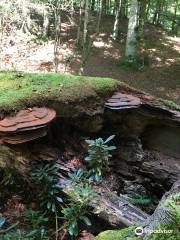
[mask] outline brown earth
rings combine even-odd
[[[117,41],[112,40],[110,36],[111,34],[113,23],[113,17],[103,17],[99,35],[95,39],[84,69],[83,75],[94,76],[111,77],[123,81],[136,88],[140,89],[158,97],[160,97],[175,101],[176,103],[180,104],[180,38],[169,36],[159,27],[157,27],[150,25],[146,25],[145,30],[146,47],[149,58],[149,65],[145,67],[140,71],[125,68],[120,63],[124,55],[126,34],[127,25],[127,21],[125,20],[120,23],[119,36]],[[13,30],[9,36],[4,37],[0,60],[0,70],[31,71],[54,71],[53,58],[53,41],[37,43],[31,36],[28,37],[19,30]],[[81,54],[75,50],[76,29],[70,22],[66,21],[62,24],[62,35],[61,44],[59,47],[59,72],[64,73],[79,74],[81,65]]]

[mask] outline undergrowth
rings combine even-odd
[[[98,196],[93,188],[93,183],[101,180],[104,172],[108,166],[108,161],[111,156],[110,151],[114,150],[115,146],[108,146],[109,142],[115,137],[111,136],[105,140],[101,138],[94,140],[87,140],[89,147],[88,154],[85,159],[89,164],[88,169],[79,169],[76,171],[69,174],[69,179],[67,179],[71,184],[72,188],[68,193],[68,195],[63,192],[61,184],[59,180],[58,169],[56,165],[52,164],[42,164],[33,168],[31,172],[31,182],[34,199],[38,205],[38,209],[27,208],[22,214],[23,222],[18,221],[13,224],[8,223],[4,217],[0,215],[0,240],[7,240],[11,239],[24,240],[45,240],[58,239],[58,233],[65,228],[72,237],[77,237],[78,235],[82,224],[89,226],[91,225],[91,218],[90,213],[95,204],[95,200]],[[14,186],[15,183],[14,174],[11,170],[5,170],[1,184],[5,186]],[[49,228],[55,229],[54,233],[50,235]]]

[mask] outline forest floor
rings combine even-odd
[[[113,23],[113,17],[103,17],[99,35],[94,40],[93,45],[84,68],[83,75],[114,78],[129,84],[131,86],[149,93],[155,96],[171,100],[180,105],[180,38],[169,36],[159,27],[156,27],[152,25],[146,25],[145,30],[145,34],[146,46],[149,59],[149,65],[145,67],[140,71],[125,68],[120,63],[124,56],[127,24],[126,19],[120,23],[119,35],[117,41],[112,40],[111,36]],[[11,32],[8,36],[4,37],[0,58],[0,69],[3,70],[26,71],[32,72],[33,71],[54,71],[53,58],[53,41],[43,42],[38,42],[34,37],[25,35],[19,30]],[[76,28],[68,21],[64,21],[62,25],[62,35],[61,44],[59,47],[59,67],[58,71],[62,73],[70,73],[75,75],[79,74],[81,66],[81,53],[75,50]]]

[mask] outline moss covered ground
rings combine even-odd
[[[101,78],[81,76],[64,75],[60,74],[52,73],[29,73],[7,72],[0,72],[0,110],[11,111],[9,110],[14,110],[28,106],[39,105],[46,105],[49,101],[72,102],[77,100],[79,101],[84,100],[90,97],[103,96],[101,97],[107,96],[116,90],[122,84],[117,81],[113,79],[107,78]]]
[[[117,80],[110,78],[95,77],[79,76],[51,73],[34,73],[14,72],[4,71],[0,73],[0,111],[5,111],[7,112],[33,106],[35,105],[39,106],[43,106],[48,105],[53,102],[59,102],[63,103],[74,102],[78,102],[85,101],[90,98],[95,98],[100,97],[104,99],[111,96],[114,91],[121,90],[128,90],[136,92],[135,88],[131,88],[126,84]],[[160,99],[159,100],[162,104],[167,106],[173,109],[180,110],[180,106],[171,101],[167,101]]]

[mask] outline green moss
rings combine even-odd
[[[91,98],[95,99],[99,97],[103,98],[110,97],[113,92],[119,89],[135,92],[138,91],[119,81],[109,78],[92,77],[67,75],[52,73],[29,73],[7,72],[0,72],[0,111],[9,111],[21,109],[26,107],[30,107],[36,105],[40,106],[53,104],[51,103],[56,102],[61,102],[61,103],[86,101],[87,99]],[[160,99],[161,102],[170,108],[180,110],[179,106],[172,102]]]
[[[66,102],[78,100],[80,101],[89,98],[87,97],[106,96],[109,92],[109,94],[116,90],[120,85],[126,85],[113,79],[107,78],[101,78],[81,76],[64,75],[60,74],[52,73],[30,73],[4,72],[0,72],[0,110],[6,110],[6,111],[34,105],[36,104],[41,105],[46,105],[49,101]]]
[[[97,240],[123,240],[125,239],[130,240],[134,239],[130,236],[135,233],[134,232],[135,227],[134,226],[132,227],[127,228],[120,230],[109,230],[101,233],[94,239]]]
[[[168,107],[172,109],[180,111],[180,105],[177,104],[172,101],[160,98],[158,100],[163,104]]]

